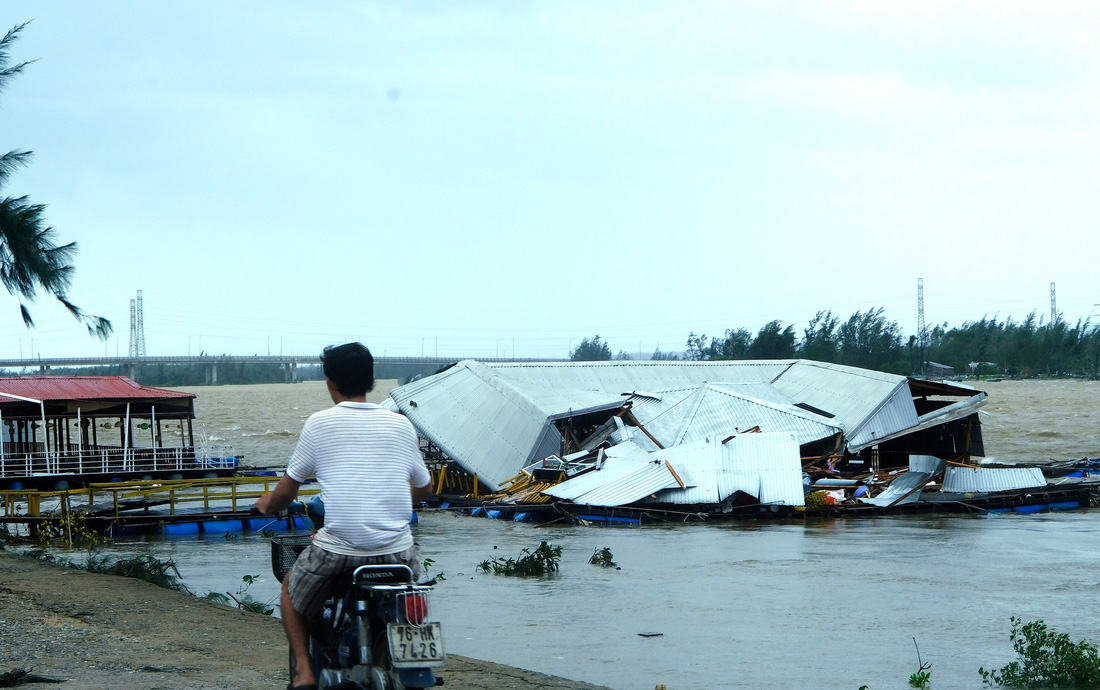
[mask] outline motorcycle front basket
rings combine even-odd
[[[271,538],[271,557],[272,571],[277,580],[281,583],[286,575],[292,568],[299,555],[312,541],[311,535],[279,535]]]

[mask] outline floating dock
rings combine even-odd
[[[256,499],[273,488],[279,476],[245,476],[171,480],[143,480],[124,482],[94,483],[75,489],[41,491],[37,490],[0,490],[0,525],[21,527],[32,535],[45,525],[71,525],[78,522],[98,533],[112,537],[146,533],[171,535],[214,534],[305,529],[311,527],[304,511],[284,517],[259,516],[250,511]],[[300,497],[318,494],[320,487],[306,484],[299,490]]]

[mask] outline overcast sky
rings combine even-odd
[[[924,278],[927,324],[1050,314],[1050,283],[1056,283],[1058,308],[1070,322],[1099,312],[1100,5],[1087,2],[511,2],[39,2],[3,0],[3,30],[33,18],[12,51],[15,61],[38,59],[0,95],[0,150],[31,149],[36,158],[1,191],[48,205],[47,218],[62,240],[80,243],[71,300],[113,321],[118,338],[96,342],[52,299],[31,304],[38,328],[23,329],[16,299],[0,296],[0,357],[127,354],[131,299],[143,290],[146,354],[310,354],[331,343],[360,338],[379,355],[563,357],[585,337],[600,334],[615,351],[681,350],[689,332],[719,335],[727,328],[757,329],[774,318],[801,331],[817,310],[842,316],[880,306],[909,335],[917,330],[917,278]]]

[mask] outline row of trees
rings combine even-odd
[[[1022,321],[987,317],[952,328],[946,322],[930,329],[923,343],[917,335],[906,336],[897,322],[886,318],[883,307],[856,312],[843,321],[828,310],[818,312],[799,336],[794,327],[777,320],[765,324],[755,335],[745,328],[728,329],[719,338],[690,332],[683,353],[654,352],[651,359],[670,360],[790,359],[801,358],[909,375],[927,371],[926,363],[933,362],[952,367],[956,373],[981,373],[1023,377],[1085,375],[1096,378],[1100,367],[1100,326],[1083,319],[1072,325],[1061,318],[1046,324],[1033,312]],[[569,355],[574,360],[612,360],[611,347],[598,336],[585,340]],[[618,359],[630,359],[629,355],[620,351]]]

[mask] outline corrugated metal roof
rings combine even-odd
[[[194,394],[164,389],[143,386],[125,377],[119,376],[28,376],[24,377],[0,377],[0,403],[19,400],[2,394],[6,392],[23,397],[48,402],[87,400],[164,399],[196,398]]]
[[[423,437],[433,442],[470,472],[477,474],[480,481],[494,491],[501,483],[514,476],[527,462],[530,451],[537,445],[547,416],[520,396],[508,394],[484,379],[474,367],[460,365],[433,376],[393,389],[391,395],[401,412],[407,416]]]
[[[919,430],[935,427],[957,419],[961,419],[975,413],[987,403],[988,393],[975,391],[973,397],[964,399],[918,417],[918,422],[910,428],[902,429],[883,437],[867,445],[871,445],[909,434]],[[856,447],[850,445],[849,448],[854,451],[860,450],[863,446]]]
[[[602,506],[618,506],[633,503],[662,489],[672,486],[679,487],[679,482],[664,462],[632,443],[623,443],[608,449],[605,453],[603,468],[591,470],[543,491],[543,493],[580,504]],[[682,473],[676,473],[686,482]]]
[[[944,481],[941,491],[945,493],[978,493],[1042,487],[1048,484],[1039,467],[990,468],[973,468],[952,466],[946,468]]]
[[[662,491],[651,502],[682,504],[719,504],[739,490],[753,496],[763,504],[800,506],[804,504],[799,446],[795,434],[789,432],[740,434],[723,445],[721,438],[704,439],[659,451],[652,455],[667,461],[679,471],[683,468],[690,473],[695,486],[687,489],[670,489]]]
[[[604,392],[616,395],[637,390],[653,391],[693,387],[703,381],[718,382],[769,382],[794,363],[792,360],[746,361],[697,362],[669,361],[640,362],[632,361],[527,363],[508,363],[494,364],[493,369],[502,378],[524,388],[561,389],[571,388]]]
[[[909,388],[907,379],[902,378],[888,397],[879,404],[860,424],[847,430],[849,448],[853,451],[878,443],[883,439],[899,431],[910,429],[917,424],[918,418]]]
[[[878,496],[871,498],[859,498],[860,501],[882,507],[888,507],[894,505],[902,505],[918,501],[925,485],[927,484],[932,475],[926,472],[909,471],[900,475],[892,481],[889,487]]]
[[[526,465],[560,449],[560,436],[552,421],[588,412],[617,409],[634,392],[647,391],[652,397],[633,397],[633,414],[666,448],[711,437],[726,437],[737,430],[758,426],[765,431],[793,432],[798,444],[829,437],[840,431],[862,443],[872,444],[913,429],[918,420],[905,377],[810,361],[626,362],[483,363],[467,360],[440,373],[395,389],[391,394],[397,408],[413,422],[422,436],[438,444],[450,457],[494,490]]]
[[[795,403],[805,403],[835,416],[829,422],[843,428],[848,435],[863,425],[882,403],[896,392],[899,386],[908,380],[904,377],[839,365],[802,360],[791,367],[773,382],[774,386]]]
[[[943,471],[946,465],[946,460],[930,455],[911,455],[909,458],[909,467],[910,471],[921,472],[926,473],[932,476],[936,475]]]
[[[696,386],[690,396],[683,390],[657,392],[661,399],[639,398],[634,403],[633,412],[638,421],[666,447],[672,446],[714,436],[724,437],[757,426],[763,431],[790,431],[795,433],[800,444],[830,437],[841,431],[839,427],[825,423],[824,418],[796,407],[780,393],[767,384],[703,384]]]

